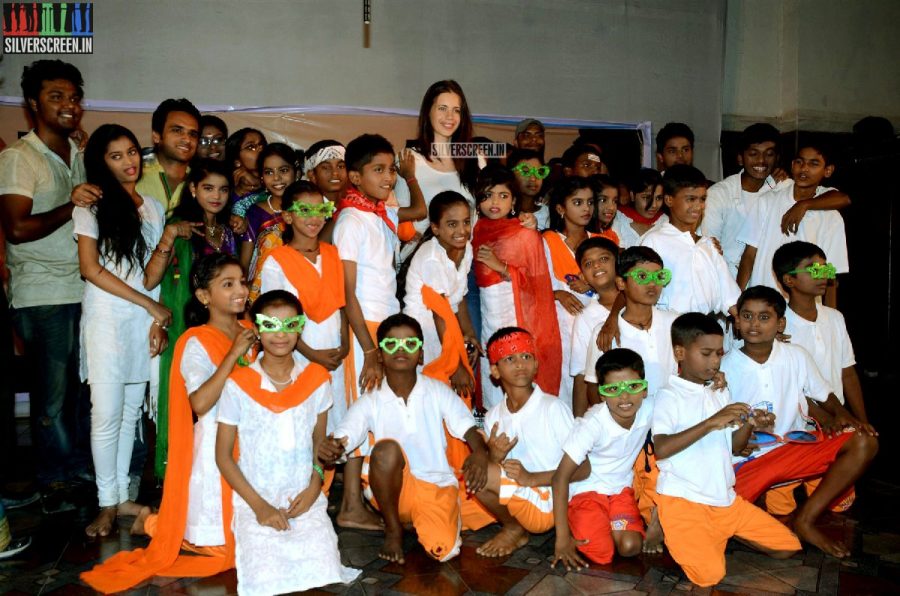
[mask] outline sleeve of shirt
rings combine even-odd
[[[585,371],[585,364],[587,357],[592,328],[586,315],[586,310],[575,317],[573,328],[571,344],[568,375],[572,376],[583,375]]]
[[[38,186],[37,174],[22,153],[17,150],[7,150],[0,153],[0,195],[8,194],[25,196],[33,199]]]
[[[213,363],[199,340],[193,337],[187,341],[183,351],[179,369],[185,382],[186,391],[189,395],[198,389],[216,372],[217,368]]]
[[[797,351],[801,365],[800,370],[804,395],[816,401],[823,402],[827,401],[829,394],[833,393],[833,390],[819,371],[818,367],[810,354],[804,348],[799,348]]]
[[[358,262],[360,250],[362,248],[363,240],[368,232],[364,227],[360,220],[348,213],[340,215],[334,229],[333,236],[334,245],[338,248],[341,259],[347,261]]]
[[[720,312],[727,315],[729,308],[736,305],[741,293],[740,289],[731,273],[731,271],[723,255],[719,254],[715,246],[711,246],[716,275],[719,288],[719,295],[721,303],[718,307]]]
[[[229,379],[226,382],[217,405],[217,421],[226,424],[233,426],[238,426],[241,418],[240,395],[240,390],[234,382]]]
[[[656,400],[651,425],[653,435],[670,435],[681,431],[678,415],[677,404],[677,400],[665,388],[656,394]]]
[[[570,434],[563,445],[563,449],[573,462],[579,465],[584,461],[596,442],[598,432],[600,427],[589,409],[585,416],[575,421]]]
[[[825,234],[820,234],[819,241],[828,259],[835,267],[837,273],[841,274],[849,272],[849,261],[844,220],[838,211],[828,213],[829,225],[823,226]]]
[[[410,191],[405,179],[401,176],[398,175],[396,184],[393,190],[397,203],[401,207],[408,207],[411,203]]]
[[[350,452],[357,448],[366,440],[368,432],[371,428],[371,419],[373,400],[373,396],[369,395],[364,395],[349,407],[343,418],[334,431],[333,436],[336,438],[342,438],[346,437],[348,441],[344,451]]]
[[[263,263],[260,275],[260,294],[273,290],[284,290],[287,286],[285,276],[279,264],[275,259],[268,255]]]
[[[586,349],[587,356],[584,362],[584,382],[597,383],[596,368],[596,363],[602,354],[602,352],[597,346],[596,341],[603,324],[598,324],[591,332]]]
[[[73,226],[73,235],[77,238],[79,236],[84,236],[97,239],[99,235],[99,229],[96,217],[88,208],[80,207],[75,207],[72,212]]]
[[[551,407],[550,413],[552,417],[552,427],[556,444],[564,446],[571,433],[574,421],[574,418],[571,410],[562,400],[556,399],[553,403]]]
[[[331,382],[326,382],[316,390],[315,397],[316,410],[318,414],[324,412],[331,408],[333,404],[333,392],[332,390],[333,386]]]
[[[411,267],[416,267],[418,273],[422,280],[423,284],[428,286],[440,294],[448,297],[452,291],[453,281],[449,274],[445,264],[436,259],[428,258],[412,263]]]
[[[264,193],[253,192],[238,199],[233,203],[231,213],[243,218],[245,217],[250,207],[259,202]]]
[[[468,430],[475,426],[475,420],[471,410],[470,412],[461,398],[454,392],[440,383],[435,392],[440,400],[442,417],[450,434],[457,439],[464,440],[465,435]]]
[[[709,188],[701,226],[702,235],[716,238],[722,241],[722,235],[724,230],[727,196],[727,187],[723,182],[715,184]]]
[[[840,339],[841,348],[841,364],[842,368],[846,368],[856,364],[855,355],[850,337],[846,325],[844,317],[839,311],[834,310],[832,314],[834,315],[834,324],[837,328],[837,334]]]

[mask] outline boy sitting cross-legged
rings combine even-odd
[[[371,433],[375,441],[364,464],[363,474],[364,494],[380,511],[384,519],[385,541],[378,557],[404,564],[402,545],[403,523],[412,523],[428,556],[445,562],[460,553],[460,510],[457,479],[447,460],[444,424],[452,436],[466,441],[472,452],[462,469],[469,491],[478,491],[486,484],[487,448],[470,411],[454,392],[443,383],[417,373],[417,366],[422,363],[422,331],[418,322],[404,313],[387,317],[377,328],[379,355],[386,377],[382,386],[365,393],[351,405],[332,437],[328,437],[319,449],[320,460],[332,462],[363,443]]]
[[[789,529],[735,493],[735,475],[731,463],[732,453],[743,451],[754,426],[766,427],[772,423],[772,416],[765,410],[753,409],[745,403],[731,403],[728,389],[714,390],[711,385],[722,361],[723,331],[714,318],[700,313],[688,313],[677,318],[672,325],[672,339],[675,357],[680,366],[679,375],[670,377],[669,384],[657,393],[652,423],[655,451],[659,472],[656,497],[659,518],[665,534],[665,542],[672,556],[692,582],[701,586],[713,586],[725,576],[725,547],[728,539],[735,535],[775,558],[787,558],[800,549],[800,543]]]
[[[507,327],[499,329],[490,339],[487,348],[492,377],[500,381],[505,397],[485,415],[485,428],[490,428],[488,477],[485,489],[476,493],[477,498],[504,526],[496,535],[476,550],[480,555],[491,557],[506,556],[526,544],[530,533],[541,533],[550,530],[554,524],[550,484],[553,475],[563,455],[562,447],[572,428],[573,416],[568,406],[554,396],[545,394],[534,383],[539,363],[535,356],[536,349],[533,336],[522,328]]]
[[[561,561],[569,570],[588,566],[582,557],[599,564],[608,564],[616,551],[623,556],[634,556],[641,552],[644,529],[632,486],[634,461],[644,445],[653,413],[653,401],[647,401],[647,382],[644,378],[643,359],[633,350],[621,348],[608,351],[597,361],[596,370],[602,403],[591,407],[583,417],[577,420],[571,434],[564,445],[565,453],[552,479],[556,541],[553,565]],[[591,473],[586,481],[572,483],[570,500],[570,483],[576,471],[588,461]]]

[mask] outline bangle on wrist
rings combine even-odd
[[[325,475],[324,471],[322,467],[315,463],[313,465],[313,470],[318,474],[324,484],[325,481]]]
[[[155,252],[159,252],[161,254],[167,254],[171,253],[171,246],[167,247],[163,247],[162,245],[157,245],[156,250]]]
[[[413,177],[405,179],[407,185],[411,185],[413,183],[417,183],[417,178],[413,176]]]

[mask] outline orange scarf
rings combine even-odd
[[[81,579],[100,592],[108,593],[122,591],[156,575],[166,577],[205,577],[215,575],[234,566],[234,537],[231,529],[232,507],[232,488],[222,479],[222,503],[225,552],[222,557],[180,555],[187,522],[189,484],[193,461],[193,415],[180,366],[186,344],[192,336],[199,340],[213,363],[217,365],[223,361],[232,344],[232,340],[219,330],[209,325],[189,329],[178,339],[170,371],[169,418],[169,455],[158,521],[159,531],[147,548],[118,553],[93,569],[81,574]],[[249,323],[242,321],[242,325],[249,328]]]
[[[548,247],[551,259],[552,267],[552,273],[560,282],[567,283],[566,277],[570,275],[578,276],[581,272],[578,264],[575,260],[573,253],[563,239],[560,233],[552,230],[545,230],[542,235]],[[612,240],[614,239],[602,233],[598,234],[588,232],[587,238],[599,237],[606,237]]]
[[[540,365],[536,377],[536,382],[546,394],[558,395],[561,380],[562,350],[554,296],[540,233],[523,227],[517,218],[493,220],[482,218],[476,224],[473,235],[473,254],[483,245],[490,246],[497,258],[506,263],[512,285],[517,324],[530,332],[535,337]],[[473,267],[478,287],[488,287],[504,281],[502,277],[482,263],[475,260]]]
[[[229,378],[254,401],[275,413],[280,413],[301,404],[324,383],[330,380],[330,375],[324,367],[315,363],[310,363],[290,386],[279,392],[268,391],[261,388],[262,377],[259,372],[249,367],[234,370]]]
[[[447,298],[437,292],[426,284],[422,286],[422,296],[424,305],[444,321],[445,328],[442,340],[441,353],[438,357],[425,365],[422,372],[429,377],[449,385],[450,379],[461,363],[474,380],[474,374],[468,360],[463,334],[456,316]],[[463,399],[471,409],[471,395]]]
[[[367,197],[355,188],[351,187],[346,192],[344,196],[338,201],[337,208],[338,212],[346,208],[354,208],[362,211],[376,214],[393,233],[397,234],[397,227],[387,214],[387,210],[384,201],[375,201]],[[338,217],[336,212],[335,217]]]
[[[287,279],[296,289],[305,314],[314,322],[321,323],[345,305],[345,295],[343,266],[336,247],[322,241],[319,245],[322,267],[321,276],[313,264],[296,250],[288,246],[281,246],[272,250],[268,255],[279,264]]]

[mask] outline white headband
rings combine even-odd
[[[345,160],[345,147],[338,145],[332,145],[330,146],[324,147],[305,159],[304,166],[304,171],[309,172],[323,162],[329,160],[334,159]]]

